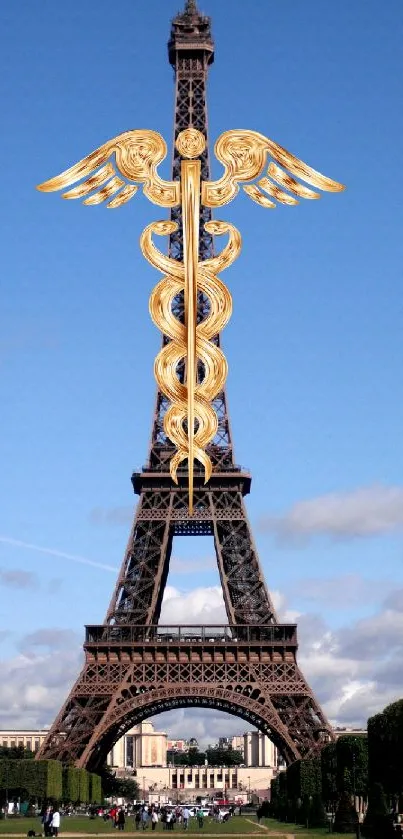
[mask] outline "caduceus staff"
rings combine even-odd
[[[227,362],[221,350],[212,340],[226,325],[232,313],[232,297],[217,274],[232,263],[241,250],[241,236],[233,225],[220,221],[209,221],[204,227],[213,235],[229,234],[228,243],[217,256],[199,262],[199,229],[200,205],[216,209],[228,203],[239,193],[239,183],[250,198],[263,207],[274,208],[277,202],[290,205],[298,204],[298,198],[315,199],[321,196],[309,187],[332,192],[342,191],[345,186],[320,174],[271,140],[256,132],[245,130],[233,130],[222,133],[215,145],[215,155],[225,168],[218,181],[202,181],[200,157],[207,145],[203,134],[191,127],[178,134],[176,146],[181,156],[181,176],[179,181],[165,181],[156,170],[167,154],[167,145],[159,133],[149,130],[131,130],[117,136],[59,175],[39,185],[38,189],[45,192],[71,188],[61,196],[66,199],[84,198],[83,203],[91,206],[106,202],[107,208],[117,208],[130,201],[142,184],[144,194],[154,203],[167,209],[181,205],[183,230],[183,263],[160,252],[152,240],[152,234],[169,235],[178,227],[173,221],[154,222],[144,229],[140,242],[142,251],[147,260],[165,275],[150,295],[150,314],[155,324],[169,340],[156,357],[154,370],[157,384],[171,404],[164,417],[164,432],[177,448],[170,462],[170,472],[173,480],[178,483],[177,471],[181,462],[188,460],[189,496],[189,514],[193,514],[194,461],[198,460],[204,468],[205,483],[212,475],[212,462],[205,449],[217,433],[218,421],[212,403],[224,385],[227,374]],[[209,301],[209,314],[197,325],[197,293],[202,291]],[[184,324],[172,313],[173,302],[180,292],[184,292]],[[178,364],[185,362],[184,382],[179,379]],[[198,381],[197,374],[198,362],[205,372]]]

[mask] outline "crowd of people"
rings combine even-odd
[[[206,812],[202,806],[198,806],[191,811],[187,805],[173,807],[161,806],[157,804],[148,805],[144,804],[135,809],[133,816],[135,831],[150,829],[154,832],[159,822],[165,830],[174,830],[176,824],[184,830],[188,829],[189,821],[193,814],[197,820],[200,830],[204,827]],[[103,814],[105,820],[111,820],[115,828],[119,830],[124,830],[128,817],[123,807],[114,806]],[[234,814],[236,808],[230,807],[228,811],[223,811],[216,805],[211,808],[210,816],[217,822],[224,822],[229,820],[230,816]]]

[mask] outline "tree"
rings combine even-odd
[[[342,792],[337,808],[335,816],[334,828],[334,832],[345,833],[354,833],[358,820],[358,815],[351,801],[351,795],[347,792]]]
[[[102,792],[105,797],[119,797],[137,800],[140,796],[139,784],[134,779],[124,778],[118,778],[112,770],[106,765],[104,765],[99,773],[101,777]]]
[[[209,765],[214,767],[219,766],[239,766],[244,760],[242,753],[230,747],[227,749],[219,748],[211,749],[207,749],[205,755]]]

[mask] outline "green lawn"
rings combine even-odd
[[[318,839],[329,835],[327,829],[307,829],[297,825],[278,822],[272,819],[263,819],[260,828],[255,817],[246,815],[241,817],[235,816],[226,823],[218,823],[209,818],[205,819],[204,828],[199,830],[196,819],[191,818],[188,833],[218,837],[222,834],[236,836],[242,834],[266,836],[272,835],[283,839],[289,834],[294,835],[300,839]],[[60,839],[69,834],[107,834],[118,837],[120,832],[112,828],[110,821],[105,822],[99,816],[92,820],[88,817],[64,817],[61,822]],[[43,830],[39,819],[25,818],[15,818],[11,817],[0,821],[0,835],[26,836],[28,831],[32,829],[39,833]],[[126,820],[125,833],[130,834],[144,835],[144,831],[135,831],[134,819],[130,817]],[[154,835],[167,836],[167,831],[162,830],[162,826],[158,824],[157,830],[152,832],[150,826],[147,830],[147,835]],[[173,833],[183,835],[184,831],[181,825],[176,825]],[[354,839],[352,835],[344,835],[344,839]],[[331,834],[336,837],[342,834]]]
[[[304,826],[288,823],[280,822],[274,819],[268,819],[264,818],[261,823],[270,830],[275,831],[281,831],[292,834],[301,839],[318,839],[318,837],[333,836],[344,837],[344,839],[355,839],[355,834],[343,834],[335,833],[329,834],[328,827],[324,828],[310,828],[309,830]]]
[[[255,817],[242,817],[235,816],[227,823],[218,823],[206,817],[203,830],[199,829],[195,818],[191,819],[187,833],[195,834],[214,834],[218,836],[222,834],[258,834],[267,835],[268,831],[258,827]],[[79,833],[96,834],[111,834],[117,837],[121,836],[121,832],[113,828],[110,821],[104,822],[102,818],[76,817],[62,817],[60,835]],[[0,821],[0,834],[18,834],[26,836],[28,830],[32,829],[39,833],[43,830],[40,819],[24,818],[11,818]],[[139,837],[145,833],[150,837],[158,833],[168,838],[168,831],[162,830],[162,825],[158,824],[157,829],[152,832],[150,827],[145,831],[135,831],[134,819],[130,817],[126,821],[125,830],[126,834],[138,833]],[[182,826],[178,823],[173,831],[169,831],[170,835],[184,833]],[[284,835],[284,824],[279,832]]]

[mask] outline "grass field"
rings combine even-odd
[[[329,835],[327,829],[316,829],[308,830],[298,825],[286,824],[270,819],[264,819],[259,827],[254,816],[233,817],[229,822],[219,824],[209,818],[205,819],[204,828],[200,830],[194,817],[190,821],[188,833],[202,835],[209,837],[219,837],[223,834],[234,837],[241,835],[248,836],[272,836],[278,839],[287,839],[291,837],[298,839],[318,839]],[[111,822],[104,822],[102,818],[91,819],[87,817],[63,817],[61,825],[60,834],[61,838],[70,836],[87,834],[117,836],[121,833],[111,827]],[[13,817],[0,821],[0,833],[4,838],[8,835],[12,837],[25,836],[30,828],[40,834],[42,826],[39,819]],[[135,831],[134,820],[130,817],[126,822],[124,834],[140,834],[144,835],[144,831]],[[150,828],[146,830],[147,835],[166,836],[167,832],[158,824],[156,831],[152,832]],[[176,825],[176,829],[171,832],[183,835],[184,831],[181,825]],[[349,836],[344,834],[344,839],[353,839],[353,835]],[[331,834],[336,837],[341,834]]]
[[[205,819],[203,829],[199,829],[195,817],[191,819],[187,833],[198,834],[232,835],[245,834],[267,834],[268,830],[258,826],[254,816],[247,818],[234,816],[228,823],[218,823],[209,817]],[[62,817],[59,836],[64,836],[68,834],[92,834],[97,835],[108,834],[117,838],[121,836],[121,832],[112,828],[110,821],[105,822],[99,817],[92,819],[86,816],[80,817]],[[42,827],[39,818],[20,818],[10,818],[0,821],[0,834],[26,835],[31,828],[40,834]],[[145,834],[150,837],[159,834],[168,837],[168,831],[163,830],[162,824],[158,824],[154,832],[149,826],[146,831],[140,830],[136,831],[133,817],[127,817],[124,834],[138,834],[139,838]],[[169,831],[170,835],[175,834],[185,834],[181,824],[176,824],[174,831]],[[284,824],[281,830],[284,834]]]
[[[298,839],[319,839],[319,837],[329,836],[328,828],[310,828],[308,831],[307,828],[300,825],[292,824],[284,824],[284,822],[279,822],[273,819],[263,819],[262,824],[268,829],[266,834],[270,835],[270,831],[288,833]],[[336,837],[344,836],[344,839],[355,839],[355,834],[346,834],[332,833],[331,836]]]

